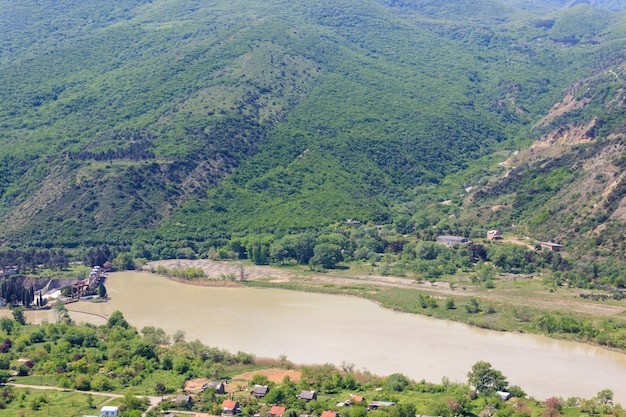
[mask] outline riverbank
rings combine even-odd
[[[159,265],[169,268],[201,268],[207,279],[191,280],[172,278],[179,282],[195,285],[240,286],[273,288],[330,294],[355,296],[374,301],[389,309],[459,322],[485,329],[511,332],[539,334],[558,339],[574,341],[607,347],[622,352],[626,352],[626,333],[620,329],[626,328],[626,300],[608,300],[600,301],[580,296],[603,293],[584,289],[552,286],[551,281],[540,276],[518,276],[510,274],[495,276],[491,288],[471,281],[469,277],[459,274],[443,281],[431,282],[419,281],[409,277],[396,277],[372,275],[365,264],[351,265],[351,269],[329,271],[322,273],[307,270],[303,267],[280,267],[251,265],[240,262],[221,262],[205,260],[167,260],[148,263],[144,270],[155,270]]]
[[[120,310],[128,322],[139,329],[154,327],[163,329],[166,334],[184,334],[186,339],[233,352],[252,352],[256,357],[277,358],[285,356],[293,363],[308,364],[353,364],[355,370],[367,371],[377,375],[388,375],[400,372],[416,380],[439,381],[445,376],[452,381],[466,381],[468,368],[478,361],[487,361],[508,376],[511,383],[523,387],[528,394],[540,400],[552,395],[589,398],[604,388],[613,389],[617,401],[626,402],[626,389],[623,385],[623,377],[626,373],[626,355],[585,344],[555,340],[537,335],[490,331],[445,320],[437,320],[423,315],[399,313],[362,298],[269,288],[237,288],[184,285],[154,274],[127,271],[110,274],[106,289],[111,299],[106,303],[81,302],[76,308],[109,316],[115,311]],[[72,314],[77,323],[83,322],[102,324],[98,317]]]

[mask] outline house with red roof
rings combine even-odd
[[[273,405],[268,413],[268,417],[282,417],[283,415],[286,411],[286,407],[282,406],[277,406],[275,405],[274,407]]]
[[[225,415],[234,415],[238,414],[240,406],[239,406],[238,402],[237,402],[233,400],[225,400],[222,404],[222,414]]]

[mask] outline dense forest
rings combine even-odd
[[[0,228],[6,256],[3,267],[62,267],[68,260],[109,261],[132,267],[134,260],[207,257],[249,259],[258,264],[294,262],[327,269],[344,260],[375,258],[389,252],[425,275],[447,273],[477,259],[474,253],[440,267],[423,265],[407,257],[404,244],[423,245],[441,234],[457,234],[475,240],[494,227],[514,235],[561,243],[571,258],[557,261],[535,253],[500,269],[525,271],[548,266],[568,281],[586,283],[598,279],[617,288],[624,285],[618,269],[626,261],[625,232],[624,68],[623,40],[626,29],[622,1],[475,1],[443,2],[406,0],[272,1],[235,0],[226,4],[185,0],[122,0],[106,4],[72,1],[0,2],[0,197]],[[302,252],[291,247],[299,240],[309,241]],[[480,259],[494,261],[487,248]],[[360,224],[351,228],[348,218]]]

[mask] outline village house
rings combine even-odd
[[[189,395],[178,395],[174,400],[175,403],[180,407],[186,408],[189,409],[192,407],[193,403],[192,397]]]
[[[499,230],[489,230],[487,233],[487,239],[492,240],[498,240],[502,239],[502,232]]]
[[[217,381],[211,381],[201,387],[203,392],[207,389],[214,389],[216,394],[224,394],[225,392],[225,385],[223,382]]]
[[[538,242],[541,248],[542,249],[552,251],[560,251],[562,248],[564,246],[553,242]]]
[[[271,407],[271,408],[267,415],[269,416],[267,417],[282,417],[286,410],[286,407],[282,406],[277,406],[275,405]]]
[[[103,406],[101,409],[100,413],[100,417],[117,417],[118,415],[118,407],[116,406]]]
[[[296,397],[299,399],[301,399],[307,401],[315,400],[317,399],[317,395],[315,391],[303,390],[302,390],[300,394]]]
[[[436,241],[437,243],[444,244],[448,246],[451,246],[455,244],[464,244],[469,243],[468,239],[464,237],[460,236],[441,235],[443,236],[437,236]]]
[[[395,403],[394,402],[386,401],[373,401],[367,406],[368,410],[375,410],[381,407],[390,407],[395,405]]]
[[[337,412],[331,411],[323,411],[320,417],[339,417],[339,415]]]
[[[252,395],[257,398],[262,398],[267,394],[269,390],[268,386],[260,385],[255,385],[254,389],[251,392]]]
[[[222,404],[222,415],[234,415],[238,414],[240,406],[239,406],[238,402],[237,402],[233,400],[224,400]]]
[[[503,391],[497,391],[496,394],[502,401],[507,401],[511,396],[511,394],[507,392]]]
[[[348,407],[354,405],[360,405],[365,403],[365,398],[361,396],[350,394],[349,399],[346,400],[342,402],[336,404],[337,407]]]
[[[350,394],[349,399],[352,404],[358,404],[363,403],[366,401],[364,397],[352,394]]]

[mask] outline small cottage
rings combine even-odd
[[[490,240],[498,240],[502,239],[502,232],[499,230],[489,230],[487,233],[487,238]]]
[[[363,396],[353,395],[355,394],[350,394],[349,399],[352,405],[353,404],[358,404],[363,403],[365,402],[365,398]]]
[[[217,381],[211,381],[204,385],[203,384],[202,391],[203,391],[207,389],[214,389],[216,394],[224,394],[225,392],[225,385],[223,382]]]
[[[267,394],[269,390],[268,386],[260,385],[255,385],[254,389],[251,392],[252,395],[257,398],[263,398]]]
[[[100,413],[100,417],[117,417],[118,415],[118,407],[116,406],[103,406],[101,409]]]
[[[174,400],[174,401],[179,407],[188,408],[188,409],[192,407],[193,403],[192,398],[190,395],[178,395]]]
[[[320,417],[337,417],[340,415],[336,412],[332,411],[323,411]]]
[[[436,237],[436,241],[437,243],[444,244],[448,246],[451,246],[457,244],[465,244],[469,242],[467,238],[460,236],[455,236],[444,235]]]
[[[222,404],[222,414],[225,415],[234,415],[238,414],[240,406],[239,406],[238,402],[237,402],[233,400],[224,400]]]
[[[273,405],[268,413],[268,417],[282,417],[283,415],[286,411],[286,407],[282,406],[277,406],[275,405],[274,407]]]
[[[296,397],[299,399],[300,399],[307,401],[317,400],[317,395],[315,391],[303,390],[302,390],[300,394]]]
[[[561,250],[563,246],[559,244],[552,242],[539,242],[541,249],[552,251],[559,251]]]

